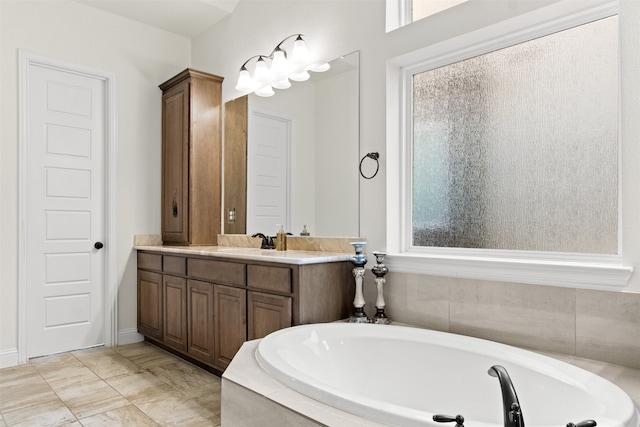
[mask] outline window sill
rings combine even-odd
[[[624,266],[620,263],[602,262],[579,262],[500,258],[473,256],[459,256],[435,254],[399,253],[385,256],[385,264],[389,267],[390,271],[439,276],[533,284],[578,288],[608,290],[621,290],[626,286],[634,268]]]

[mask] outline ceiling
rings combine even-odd
[[[232,12],[239,0],[74,0],[80,3],[141,22],[170,32],[192,38],[199,34]]]

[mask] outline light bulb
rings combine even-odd
[[[305,81],[309,79],[310,78],[310,74],[306,71],[305,71],[300,72],[300,73],[289,76],[290,79],[296,81]]]
[[[271,85],[273,86],[273,87],[277,89],[286,89],[291,87],[291,83],[288,78],[284,78],[284,79],[277,81]]]
[[[237,84],[235,88],[239,91],[245,92],[249,91],[249,92],[253,90],[253,85],[254,87],[253,80],[250,74],[244,66],[239,72]]]
[[[325,63],[323,64],[315,65],[314,67],[310,68],[310,71],[317,72],[323,72],[328,71],[331,67],[329,63]]]
[[[269,97],[274,95],[275,93],[272,88],[271,85],[267,85],[255,91],[255,94],[261,97]]]
[[[267,65],[265,61],[261,55],[257,61],[255,66],[254,76],[256,83],[267,83],[270,79],[270,73]]]
[[[294,43],[291,56],[291,62],[295,64],[304,64],[309,62],[310,55],[305,43],[299,34]]]
[[[290,65],[285,53],[282,49],[278,48],[274,52],[270,71],[273,78],[280,79],[285,76],[290,72]]]

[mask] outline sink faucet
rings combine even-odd
[[[489,376],[497,377],[500,383],[502,394],[504,417],[504,427],[523,427],[525,426],[518,398],[514,387],[509,375],[504,367],[497,365],[493,365],[488,371]]]
[[[253,237],[258,237],[262,238],[261,249],[274,249],[275,247],[274,243],[273,242],[273,238],[267,236],[262,233],[257,233],[250,236]]]

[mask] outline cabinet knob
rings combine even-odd
[[[100,250],[98,249],[102,249],[104,246],[105,245],[101,242],[97,242],[94,244],[94,248]]]

